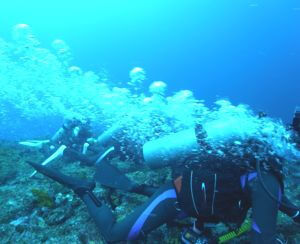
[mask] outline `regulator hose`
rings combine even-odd
[[[260,162],[258,159],[256,162],[256,168],[258,176],[259,181],[266,193],[275,201],[279,204],[285,207],[295,210],[299,210],[299,207],[297,207],[287,204],[284,203],[279,201],[276,197],[276,196],[273,195],[267,187],[265,183],[262,178],[261,170],[260,169]]]

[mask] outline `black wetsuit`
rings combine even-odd
[[[222,170],[215,171],[201,163],[203,167],[187,169],[172,182],[170,182],[161,187],[143,204],[135,209],[131,214],[121,221],[117,222],[110,208],[96,200],[90,190],[78,191],[75,190],[85,203],[90,214],[96,223],[101,233],[108,242],[113,242],[138,239],[144,236],[152,230],[179,217],[188,216],[195,217],[201,222],[231,222],[239,224],[243,221],[249,208],[252,208],[252,243],[275,243],[276,235],[276,224],[278,210],[281,210],[290,216],[294,216],[298,210],[284,206],[287,204],[291,205],[283,194],[282,184],[279,179],[269,172],[263,172],[262,177],[265,184],[272,195],[277,196],[277,200],[272,199],[268,194],[257,177],[257,172],[253,171],[249,172],[233,168],[222,168]],[[82,158],[79,160],[87,160]],[[284,201],[285,205],[281,204]]]
[[[151,196],[147,202],[135,209],[133,213],[120,222],[116,222],[111,210],[106,206],[101,204],[97,204],[89,194],[81,194],[81,197],[87,206],[89,212],[95,221],[101,233],[108,242],[112,242],[137,239],[142,237],[154,229],[163,224],[183,216],[190,216],[195,217],[204,222],[230,222],[241,223],[244,219],[249,208],[252,208],[252,243],[275,243],[276,233],[276,221],[278,208],[293,217],[297,210],[279,206],[282,200],[289,201],[285,198],[282,199],[282,192],[281,185],[277,178],[270,173],[263,173],[262,176],[265,184],[273,195],[278,196],[278,202],[271,198],[266,192],[257,178],[257,172],[241,172],[238,176],[235,171],[228,177],[223,177],[221,173],[198,171],[194,169],[189,169],[181,176],[176,179],[173,183],[171,182],[161,187]]]
[[[93,155],[87,155],[83,154],[77,150],[76,150],[72,148],[66,148],[63,153],[63,155],[71,160],[79,161],[83,163],[84,165],[89,166],[93,166],[96,162],[99,157],[105,151],[101,150],[97,150],[95,153],[95,150]]]
[[[124,142],[121,144],[115,141],[110,142],[112,143],[106,145],[106,149],[102,146],[96,144],[91,146],[89,146],[88,151],[91,153],[87,154],[83,154],[78,150],[74,149],[73,147],[69,147],[65,149],[63,155],[67,157],[72,160],[77,160],[88,166],[93,166],[96,162],[99,157],[107,150],[112,147],[114,148],[112,152],[111,152],[105,158],[109,160],[115,157],[119,157],[120,160],[125,161],[132,161],[136,163],[141,163],[143,162],[142,153],[142,147],[132,143],[128,143],[125,151],[125,146],[123,146]]]
[[[87,138],[91,137],[92,135],[91,128],[89,124],[84,124],[79,121],[75,120],[77,121],[72,121],[67,124],[68,125],[64,124],[63,125],[55,134],[51,139],[51,143],[58,145],[64,145],[70,148],[77,149],[75,150],[80,150],[82,149],[82,145],[86,142]],[[77,128],[77,132],[73,131]]]

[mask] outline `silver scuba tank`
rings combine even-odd
[[[224,122],[220,123],[218,120],[217,122],[207,123],[202,125],[197,123],[195,127],[171,134],[155,140],[150,141],[144,144],[143,149],[143,155],[145,163],[152,168],[157,168],[182,163],[189,157],[198,153],[203,153],[203,151],[210,149],[212,145],[222,144],[224,141],[236,138],[241,138],[244,136],[245,132],[239,129],[238,125],[233,125],[232,121]]]
[[[97,143],[103,146],[106,146],[112,139],[116,134],[122,130],[122,128],[120,124],[116,124],[112,126],[107,130],[105,131],[100,135],[99,135],[96,141],[97,141]]]
[[[174,163],[178,164],[183,163],[186,159],[188,157],[194,152],[194,153],[200,150],[200,146],[197,141],[197,138],[195,128],[191,128],[180,132],[171,134],[155,140],[150,141],[144,144],[143,149],[143,155],[145,164],[152,168],[158,168],[170,165]]]

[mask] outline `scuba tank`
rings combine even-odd
[[[143,149],[143,156],[145,164],[152,168],[161,168],[159,167],[169,166],[174,163],[178,164],[182,163],[190,156],[194,153],[200,152],[200,149],[194,127],[193,129],[188,129],[180,132],[171,134],[155,140],[150,141],[144,144]]]
[[[187,159],[196,155],[201,155],[210,150],[212,150],[210,144],[214,144],[220,142],[237,138],[244,137],[247,132],[238,130],[229,121],[221,124],[219,123],[208,123],[203,125],[197,124],[192,128],[168,135],[145,143],[143,147],[143,156],[145,163],[151,168],[156,168],[174,165],[175,164],[183,164]]]

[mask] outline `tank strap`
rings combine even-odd
[[[194,209],[198,216],[199,216],[199,212],[196,205],[194,196],[193,181],[193,169],[190,174],[190,192],[193,205]]]
[[[213,190],[212,203],[211,210],[211,214],[214,215],[214,210],[215,196],[216,192],[218,192],[217,187],[217,175],[215,172],[214,177],[214,186]]]
[[[178,194],[181,192],[182,186],[182,178],[184,177],[181,176],[177,177],[174,181],[174,185]]]

